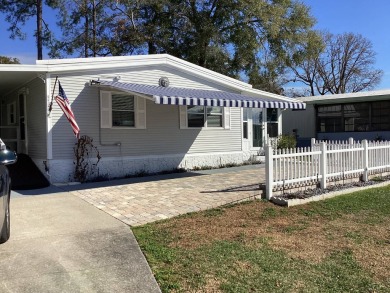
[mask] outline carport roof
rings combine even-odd
[[[29,65],[13,64],[11,65],[0,65],[0,95],[5,94],[26,83],[36,78],[40,74],[44,74],[48,71],[46,66]]]
[[[128,83],[113,81],[103,81],[91,81],[91,85],[97,85],[111,88],[126,92],[133,94],[140,95],[153,100],[157,104],[175,105],[208,106],[236,107],[253,108],[280,108],[305,109],[305,104],[300,102],[291,102],[259,96],[260,97],[254,97],[230,92],[211,90],[203,90],[187,88],[169,87],[158,86]]]

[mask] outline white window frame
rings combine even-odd
[[[145,98],[139,97],[135,95],[127,94],[134,97],[134,126],[112,126],[112,94],[124,94],[124,92],[112,91],[100,91],[100,128],[119,129],[146,129],[146,102]]]
[[[207,113],[206,108],[209,106],[203,106],[204,108],[203,114],[205,123],[203,127],[189,127],[188,124],[188,106],[179,106],[180,118],[180,128],[183,129],[196,129],[213,130],[230,129],[230,107],[221,107],[222,109],[222,113],[220,114],[222,117],[222,126],[220,127],[211,127],[207,125]]]

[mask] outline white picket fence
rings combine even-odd
[[[275,150],[270,146],[266,146],[266,196],[269,200],[275,191],[286,190],[294,188],[317,185],[324,189],[326,188],[328,183],[333,181],[354,178],[360,178],[364,181],[368,180],[369,175],[390,172],[390,142],[368,142],[366,139],[361,142],[350,141],[324,142],[312,141],[312,147],[302,148]]]

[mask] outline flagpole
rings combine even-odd
[[[58,81],[58,76],[56,76],[55,83],[53,87],[52,94],[52,96],[48,111],[49,111],[48,116],[51,114],[53,103],[54,96],[54,92],[56,87],[57,79]]]

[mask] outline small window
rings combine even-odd
[[[204,111],[204,107],[202,106],[188,106],[187,111],[188,123],[188,127],[204,127],[205,123]]]
[[[123,128],[146,129],[146,100],[143,98],[131,95],[121,92],[100,91],[100,124],[101,128],[106,128],[119,129]]]
[[[134,96],[123,94],[112,93],[112,127],[135,127],[135,117]]]
[[[267,133],[269,137],[277,137],[278,135],[278,110],[269,108],[268,110],[267,108]]]
[[[249,109],[247,108],[243,108],[243,137],[244,139],[248,139],[248,113]]]
[[[206,107],[207,119],[206,121],[207,127],[222,127],[223,125],[222,119],[223,117],[222,107]]]
[[[193,128],[210,127],[208,128],[217,127],[223,127],[223,112],[222,107],[215,107],[193,106],[188,106],[187,109],[188,128]]]

